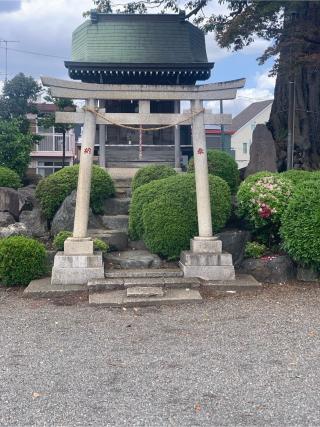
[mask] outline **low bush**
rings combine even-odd
[[[68,231],[60,231],[55,237],[53,241],[53,245],[55,249],[59,251],[63,251],[64,249],[64,243],[67,238],[72,237],[72,232]],[[94,250],[105,252],[106,252],[110,249],[109,248],[108,244],[103,241],[99,239],[95,239],[93,240],[94,246]]]
[[[289,203],[287,208],[282,217],[282,223],[280,233],[283,240],[283,246],[287,253],[296,261],[302,265],[315,268],[320,269],[320,179],[310,180],[302,182],[296,186],[294,193]]]
[[[15,189],[16,189],[22,186],[21,181],[19,175],[14,171],[6,167],[1,167],[0,165],[0,187],[7,187]]]
[[[129,226],[129,233],[132,240],[143,239],[150,250],[165,257],[173,259],[179,257],[180,251],[189,247],[190,238],[198,234],[196,198],[195,179],[193,174],[182,174],[160,180],[154,181],[139,188],[134,192],[130,209]],[[212,223],[214,232],[221,230],[230,216],[231,208],[231,196],[229,187],[223,179],[215,176],[209,176],[210,192],[212,215]]]
[[[267,250],[267,248],[264,244],[257,242],[247,242],[245,248],[245,257],[248,258],[259,258],[265,254]]]
[[[281,221],[281,217],[286,209],[293,191],[293,185],[290,180],[283,177],[279,174],[274,174],[265,172],[261,172],[254,175],[249,176],[240,186],[237,196],[237,214],[241,217],[245,218],[255,230],[260,230],[262,240],[268,241],[269,245],[273,243],[277,242],[279,229]]]
[[[163,165],[150,165],[152,166],[147,166],[140,169],[138,171],[135,175],[132,182],[132,190],[134,191],[142,185],[146,184],[152,181],[164,178],[171,176],[176,175],[177,172],[171,167]]]
[[[28,285],[30,281],[41,277],[46,273],[47,263],[46,251],[44,245],[30,238],[22,236],[14,236],[12,237],[0,239],[0,283],[1,283],[7,286],[20,285]]]
[[[288,179],[295,185],[299,184],[304,181],[308,181],[316,179],[316,180],[320,178],[320,171],[312,171],[298,170],[292,169],[281,173],[280,176],[284,177]]]
[[[51,220],[64,200],[71,192],[77,188],[78,175],[79,171],[79,165],[66,167],[55,173],[41,180],[36,189],[36,195],[40,202],[41,208],[47,219]],[[93,168],[91,186],[90,205],[94,213],[99,214],[103,212],[103,204],[104,200],[114,195],[115,190],[113,182],[109,174],[104,169],[94,165]]]
[[[209,174],[213,175],[218,176],[223,179],[227,182],[230,188],[232,194],[235,194],[239,185],[240,180],[238,167],[236,162],[228,153],[218,150],[208,150],[207,154],[208,160],[208,170]],[[192,157],[189,162],[188,168],[188,172],[194,172],[194,160]]]

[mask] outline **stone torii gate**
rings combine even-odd
[[[96,128],[97,124],[115,123],[132,126],[136,125],[173,126],[180,124],[192,124],[192,131],[196,187],[198,222],[199,235],[191,239],[191,251],[183,252],[180,264],[186,277],[199,277],[209,280],[229,280],[235,278],[231,254],[222,254],[222,243],[213,236],[209,188],[205,125],[224,125],[231,124],[232,117],[228,114],[213,114],[204,110],[202,101],[235,99],[238,88],[244,87],[245,79],[196,86],[130,85],[112,85],[84,83],[61,80],[49,77],[41,77],[42,84],[50,88],[51,96],[85,100],[86,106],[83,112],[56,112],[56,121],[60,123],[84,123],[83,139],[81,151],[73,236],[65,241],[64,250],[56,255],[52,275],[52,284],[83,284],[92,279],[104,277],[102,255],[93,252],[93,241],[87,234],[92,166]],[[191,113],[150,114],[150,100],[191,101]],[[97,100],[139,100],[139,113],[106,113],[96,108]]]

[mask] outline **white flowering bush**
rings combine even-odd
[[[238,215],[248,220],[255,229],[269,228],[269,233],[278,234],[281,218],[287,207],[293,191],[293,186],[292,182],[279,174],[266,172],[260,172],[247,178],[240,186],[237,195],[238,211]]]

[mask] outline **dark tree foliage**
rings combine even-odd
[[[289,79],[294,79],[296,84],[295,133],[295,141],[294,162],[295,166],[307,169],[315,169],[320,167],[320,59],[320,1],[296,1],[224,0],[193,0],[182,2],[175,0],[163,0],[129,1],[124,3],[120,10],[112,9],[111,0],[93,0],[94,6],[101,12],[146,13],[147,11],[178,12],[181,8],[185,9],[187,18],[207,32],[214,32],[220,47],[238,51],[249,45],[257,38],[262,38],[269,41],[270,45],[261,55],[259,59],[260,65],[270,58],[275,58],[275,64],[272,71],[277,77],[274,100],[270,121],[270,127],[277,145],[278,164],[280,171],[286,168],[286,148],[288,109],[288,87]],[[221,13],[212,13],[212,5],[221,7]]]
[[[31,101],[35,101],[38,95],[41,91],[41,87],[31,76],[27,78],[23,73],[19,73],[12,79],[6,82],[3,89],[3,93],[0,99],[0,118],[5,119],[23,117],[30,112],[34,112],[34,108]]]

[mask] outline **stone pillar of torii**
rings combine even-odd
[[[83,112],[56,112],[56,121],[60,123],[77,123],[84,124],[81,151],[73,236],[65,241],[64,250],[56,255],[52,274],[52,284],[83,284],[92,279],[103,278],[102,254],[93,252],[93,241],[87,234],[92,170],[96,125],[105,125],[109,123],[117,123],[130,126],[155,125],[161,126],[170,125],[177,127],[177,123],[192,124],[193,145],[199,234],[191,240],[191,250],[183,252],[180,265],[186,277],[198,277],[208,280],[233,280],[235,275],[231,254],[222,253],[222,244],[213,234],[209,188],[205,125],[231,124],[231,114],[213,114],[204,110],[202,101],[234,99],[238,88],[244,87],[245,79],[195,86],[179,86],[111,85],[103,85],[60,80],[48,77],[42,77],[43,85],[49,87],[53,96],[86,100],[86,107]],[[139,100],[139,113],[102,113],[97,107],[97,100]],[[181,113],[176,110],[174,114],[150,114],[150,100],[191,101],[191,113]]]

